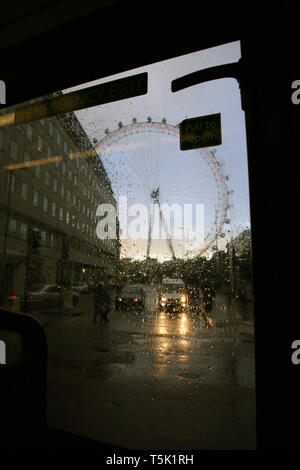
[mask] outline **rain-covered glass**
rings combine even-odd
[[[48,425],[98,440],[134,449],[255,449],[255,407],[252,260],[247,161],[244,120],[238,85],[233,79],[223,79],[193,86],[176,93],[171,92],[171,81],[189,73],[212,66],[237,61],[240,57],[240,44],[236,42],[154,64],[41,98],[47,99],[79,89],[144,72],[148,73],[148,93],[143,95],[18,125],[9,124],[0,126],[0,173],[1,303],[15,311],[24,311],[37,317],[45,328],[48,342]],[[222,145],[180,151],[179,124],[185,119],[221,113]],[[13,107],[4,112],[15,112]]]

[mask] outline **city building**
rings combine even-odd
[[[114,240],[99,240],[96,235],[96,210],[99,204],[110,203],[116,207],[116,202],[107,173],[95,149],[73,112],[22,125],[10,125],[0,129],[0,263],[1,302],[12,293],[22,294],[36,284],[48,284],[60,282],[71,286],[80,281],[96,281],[104,275],[114,275],[118,266],[120,255],[120,245],[118,237]]]

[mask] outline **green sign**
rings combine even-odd
[[[198,148],[210,147],[220,145],[222,144],[221,119],[221,113],[187,119],[186,119],[180,123],[180,150],[188,150]]]

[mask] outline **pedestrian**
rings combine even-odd
[[[99,282],[97,286],[94,293],[94,309],[93,324],[96,324],[97,320],[97,319],[102,320],[103,320],[108,323],[108,315],[110,311],[111,304],[111,300],[109,294],[105,285],[103,282]]]
[[[209,318],[208,314],[212,309],[215,298],[216,290],[216,283],[207,278],[206,278],[201,281],[201,289],[202,295],[203,309],[202,314],[204,319],[207,324],[211,325],[212,320]]]

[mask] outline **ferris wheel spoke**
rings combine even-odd
[[[130,167],[133,173],[138,177],[138,180],[147,184],[149,181],[149,177],[148,179],[145,175],[145,171],[141,168],[137,166],[135,167],[131,162]]]

